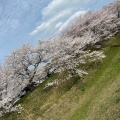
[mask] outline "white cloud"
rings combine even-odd
[[[57,15],[47,21],[42,23],[42,24],[37,27],[36,28],[31,34],[32,35],[34,35],[38,33],[43,32],[50,30],[52,30],[54,27],[55,29],[55,27],[59,22],[60,21],[64,19],[65,17],[70,15],[71,13],[71,12],[66,10],[66,11],[63,12],[63,11]],[[57,25],[57,27],[58,27],[58,26]]]
[[[61,27],[63,24],[62,22],[58,22],[60,23],[56,24],[55,29],[56,27],[56,29]]]
[[[43,7],[42,14],[42,20],[41,24],[37,26],[35,30],[34,30],[29,34],[32,36],[36,35],[40,35],[41,38],[48,38],[54,35],[59,31],[60,31],[67,26],[72,22],[74,21],[74,19],[80,15],[85,13],[86,11],[87,10],[82,10],[83,6],[84,5],[91,0],[72,0],[74,1],[68,0],[52,0],[52,2],[48,4],[48,6],[44,8]]]
[[[62,11],[66,10],[67,9],[73,11],[74,11],[78,9],[88,3],[90,0],[52,0],[52,2],[46,7],[42,10],[42,14],[44,19],[47,18],[51,17],[51,14],[53,16],[57,14]]]
[[[85,14],[87,11],[79,11],[77,12],[70,17],[64,24],[62,24],[58,31],[59,32],[61,32],[63,30],[72,23],[75,19],[81,15]]]

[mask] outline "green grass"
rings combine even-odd
[[[50,87],[46,88],[48,89],[42,90],[48,81],[49,82],[55,80],[56,78],[63,79],[65,77],[67,70],[60,74],[58,73],[50,77],[44,82],[40,85],[31,93],[30,93],[19,101],[17,104],[19,103],[23,106],[24,110],[21,114],[14,112],[5,116],[0,118],[0,120],[119,120],[120,116],[120,82],[120,47],[112,47],[110,46],[120,44],[120,35],[119,33],[116,37],[104,42],[102,50],[103,50],[106,56],[102,63],[98,61],[94,63],[90,63],[85,66],[79,65],[80,69],[81,67],[89,72],[89,75],[85,76],[82,78],[80,78],[76,75],[71,78],[71,79],[64,82],[57,86]]]
[[[36,89],[37,89],[42,90],[48,82],[50,82],[54,80],[58,77],[58,73],[55,74],[50,77],[49,77],[42,83],[38,86],[37,87]],[[31,96],[32,94],[37,92],[36,91],[35,89],[35,92],[31,93],[29,93],[16,103],[16,105],[23,103],[25,101],[26,101],[30,94]]]
[[[90,112],[89,109],[93,107],[97,107],[94,105],[98,103],[94,102],[95,100],[95,99],[99,101],[101,100],[99,98],[100,94],[104,94],[106,87],[107,87],[114,90],[113,88],[110,88],[110,85],[115,83],[116,82],[120,83],[120,51],[120,47],[116,47],[112,48],[109,46],[109,42],[107,42],[106,46],[104,49],[106,56],[107,56],[101,68],[95,72],[94,77],[90,80],[83,86],[85,90],[84,91],[89,93],[89,91],[88,90],[92,88],[94,89],[92,93],[91,93],[89,98],[84,101],[81,106],[76,110],[71,119],[72,120],[88,119],[93,120],[95,119],[97,120],[98,118],[94,117],[95,116],[99,117],[97,116],[99,116],[106,113],[104,113],[107,109],[111,106],[111,102],[110,99],[106,100],[106,104],[110,104],[107,106],[103,106],[103,108],[101,108],[99,112],[102,111],[103,111],[103,113],[98,113],[100,114],[100,115],[96,115],[96,111],[95,110],[93,115],[92,117],[91,115],[92,109]],[[111,44],[120,44],[120,38],[118,35],[117,37],[119,38],[111,40],[110,42],[115,42]],[[113,116],[112,117],[111,115],[111,120],[114,119],[116,120],[118,118],[112,118]],[[107,93],[109,94],[103,97],[105,97],[110,96],[108,95],[112,93]],[[99,120],[103,120],[104,118],[100,118],[100,117]],[[111,97],[111,99],[114,99],[112,96]],[[107,118],[106,117],[105,119],[107,120]],[[120,88],[118,88],[119,91]],[[90,115],[91,118],[89,118]],[[113,103],[114,105],[114,100]],[[119,99],[118,100],[119,102]],[[93,103],[95,104],[92,104]],[[102,103],[101,104],[102,106]],[[88,115],[88,118],[87,117]]]

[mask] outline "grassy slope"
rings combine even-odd
[[[9,114],[5,116],[0,118],[0,120],[120,120],[120,87],[120,47],[109,47],[113,44],[120,44],[120,34],[116,36],[116,37],[105,43],[103,49],[107,57],[104,60],[102,64],[94,63],[95,64],[90,64],[85,67],[85,69],[89,70],[89,75],[85,76],[84,78],[80,79],[78,77],[74,77],[72,78],[73,82],[69,81],[66,82],[68,83],[61,83],[58,87],[54,86],[55,87],[50,87],[44,90],[42,90],[46,83],[46,82],[41,85],[34,91],[24,98],[19,101],[24,108],[24,110],[21,115],[15,112],[16,113]],[[57,78],[58,77],[64,77],[65,73],[65,72],[60,75],[56,74],[47,79],[47,81],[51,81]]]

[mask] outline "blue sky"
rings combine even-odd
[[[23,44],[28,43],[35,45],[39,39],[48,39],[53,37],[59,33],[61,31],[67,26],[74,21],[75,18],[80,15],[83,14],[89,10],[96,10],[100,9],[105,5],[110,3],[114,1],[115,0],[0,0],[0,63],[4,61],[5,57],[6,56],[15,49]]]

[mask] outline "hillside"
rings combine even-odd
[[[61,34],[49,40],[39,40],[37,45],[33,46],[29,44],[25,44],[10,53],[6,58],[4,63],[0,65],[0,120],[119,120],[120,116],[119,114],[120,100],[120,43],[120,1],[118,0],[97,11],[90,11],[81,16],[78,17],[74,23],[64,30],[63,30]]]
[[[55,74],[50,77],[44,82],[37,87],[34,91],[21,99],[17,104],[21,104],[24,109],[21,113],[14,112],[5,116],[0,118],[0,120],[119,120],[120,118],[120,84],[120,34],[119,34],[109,40],[102,43],[102,47],[101,50],[103,50],[106,56],[102,63],[98,62],[90,63],[92,64],[87,64],[84,69],[87,69],[89,74],[81,78],[75,76],[70,79],[72,80],[65,81],[65,82],[58,85],[51,86],[45,89],[43,89],[49,80],[48,82],[53,81],[58,77],[64,77],[67,71],[65,71],[58,76],[58,74]],[[86,49],[93,49],[93,46],[90,47]]]

